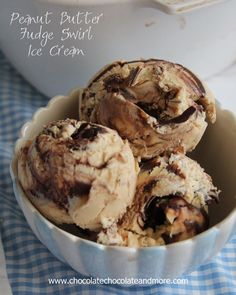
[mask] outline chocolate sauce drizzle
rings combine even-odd
[[[155,232],[156,226],[165,224],[166,218],[164,210],[168,203],[168,198],[172,198],[171,194],[170,196],[162,197],[152,196],[146,205],[144,211],[144,217],[143,221],[144,221],[143,229],[152,228]]]
[[[159,120],[159,123],[163,125],[170,124],[180,124],[185,122],[196,112],[196,108],[192,106],[190,107],[184,111],[181,115],[170,119],[164,119],[164,118]]]
[[[79,181],[77,181],[70,189],[70,196],[78,196],[76,197],[87,195],[89,194],[92,186],[91,185],[91,184],[86,183]]]
[[[106,131],[106,129],[100,126],[94,125],[89,124],[91,123],[82,123],[79,128],[75,130],[75,132],[71,135],[72,139],[77,140],[87,139],[91,141],[92,141],[96,138],[99,133],[105,133]]]
[[[166,212],[167,208],[171,208],[175,211],[179,211],[182,207],[187,207],[189,211],[196,212],[193,214],[198,214],[202,216],[203,220],[203,224],[200,224],[194,220],[190,220],[186,219],[182,221],[185,226],[186,232],[192,235],[197,234],[208,228],[209,224],[209,219],[207,214],[203,208],[199,209],[186,202],[184,198],[180,196],[176,195],[169,195],[164,197],[152,196],[147,203],[144,209],[143,221],[144,225],[143,224],[143,229],[151,228],[155,231],[158,226],[164,225],[168,223],[166,216]],[[173,236],[169,236],[166,232],[161,236],[167,244],[173,242],[178,241],[178,239],[183,233]]]
[[[130,96],[130,95],[126,89],[126,88],[131,86],[134,82],[137,76],[140,71],[140,68],[138,67],[131,69],[130,74],[125,78],[121,77],[121,75],[119,74],[114,74],[109,76],[104,80],[104,84],[105,88],[108,92],[121,92],[125,95],[123,96]]]

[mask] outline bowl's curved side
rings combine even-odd
[[[138,249],[121,247],[109,247],[85,240],[75,236],[60,229],[44,218],[30,202],[23,193],[17,180],[13,180],[15,196],[26,218],[28,223],[37,237],[51,252],[55,256],[60,260],[67,263],[75,270],[84,275],[101,278],[126,279],[124,278],[137,279],[148,279],[153,278],[172,279],[180,276],[185,273],[189,273],[194,270],[202,264],[207,262],[214,255],[221,250],[231,235],[235,231],[236,223],[236,209],[224,220],[216,226],[191,239],[165,246]]]
[[[116,247],[106,246],[82,239],[62,230],[43,217],[27,198],[22,190],[18,181],[17,170],[17,153],[26,140],[30,139],[41,129],[43,125],[53,120],[63,119],[67,117],[78,118],[78,100],[79,90],[75,90],[68,96],[59,96],[51,100],[46,108],[42,108],[34,115],[33,119],[22,128],[21,137],[17,142],[11,165],[11,175],[16,198],[32,230],[43,244],[59,259],[68,264],[77,271],[84,275],[102,278],[136,279],[165,278],[174,278],[191,271],[206,262],[222,248],[236,228],[236,208],[223,220],[213,227],[191,239],[165,246],[135,249],[136,248]]]

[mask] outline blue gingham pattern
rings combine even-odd
[[[0,51],[0,203],[0,225],[1,235],[5,253],[7,268],[7,272],[13,294],[91,294],[95,295],[110,294],[172,294],[191,294],[195,295],[200,294],[236,294],[236,236],[234,235],[221,252],[208,263],[202,266],[190,275],[182,277],[189,280],[187,285],[167,285],[163,284],[145,287],[135,286],[128,288],[124,287],[99,285],[48,285],[48,278],[83,278],[83,276],[77,273],[68,266],[57,260],[37,239],[29,227],[21,211],[16,202],[13,192],[9,169],[13,146],[22,124],[30,118],[36,109],[47,104],[48,98],[39,93],[22,78],[13,68],[5,58]]]

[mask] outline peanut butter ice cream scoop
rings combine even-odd
[[[127,206],[131,205],[135,192],[137,174],[135,160],[130,148],[128,142],[122,140],[116,131],[110,129],[96,124],[67,119],[61,121],[53,122],[46,126],[38,136],[32,141],[27,142],[20,152],[18,160],[18,174],[21,185],[26,194],[41,213],[54,222],[58,224],[65,223],[74,223],[82,228],[97,231],[117,221],[126,211]]]
[[[190,71],[181,65],[161,60],[150,59],[130,62],[115,62],[105,68],[95,76],[81,94],[80,99],[80,119],[102,124],[118,131],[121,137],[129,140],[132,149],[135,156],[145,159],[151,158],[166,150],[173,150],[177,147],[182,147],[184,152],[193,150],[200,140],[207,126],[206,117],[212,123],[216,120],[215,102],[213,96],[205,85]]]
[[[208,212],[207,207],[210,202],[218,199],[219,192],[213,184],[210,176],[206,174],[197,162],[180,153],[166,153],[142,164],[138,179],[136,194],[132,206],[117,224],[105,231],[102,231],[99,235],[98,242],[105,244],[116,244],[125,246],[142,247],[166,244],[183,240],[192,237],[208,228]]]

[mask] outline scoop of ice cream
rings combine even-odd
[[[213,200],[217,200],[219,192],[213,184],[210,176],[205,173],[198,163],[184,155],[178,152],[176,153],[166,153],[158,157],[152,159],[142,164],[138,179],[136,194],[132,206],[118,223],[99,234],[98,241],[105,244],[114,244],[137,247],[141,247],[165,244],[183,240],[192,237],[208,228],[208,220],[207,205]]]
[[[57,223],[74,223],[84,229],[97,230],[104,228],[110,224],[115,222],[125,213],[126,209],[132,202],[135,192],[137,174],[135,161],[128,142],[122,140],[116,131],[110,129],[99,125],[67,119],[62,121],[53,122],[46,126],[43,130],[32,142],[28,142],[19,154],[18,163],[18,173],[20,182],[26,194],[40,211],[49,219]]]
[[[150,158],[166,150],[170,150],[180,146],[186,151],[193,150],[201,138],[207,126],[206,115],[211,122],[214,122],[216,117],[214,97],[207,88],[192,72],[180,65],[165,61],[150,59],[152,60],[128,62],[116,62],[108,66],[95,76],[81,94],[80,99],[80,119],[98,123],[109,127],[118,131],[121,137],[128,139],[135,156],[139,156],[142,158]]]

